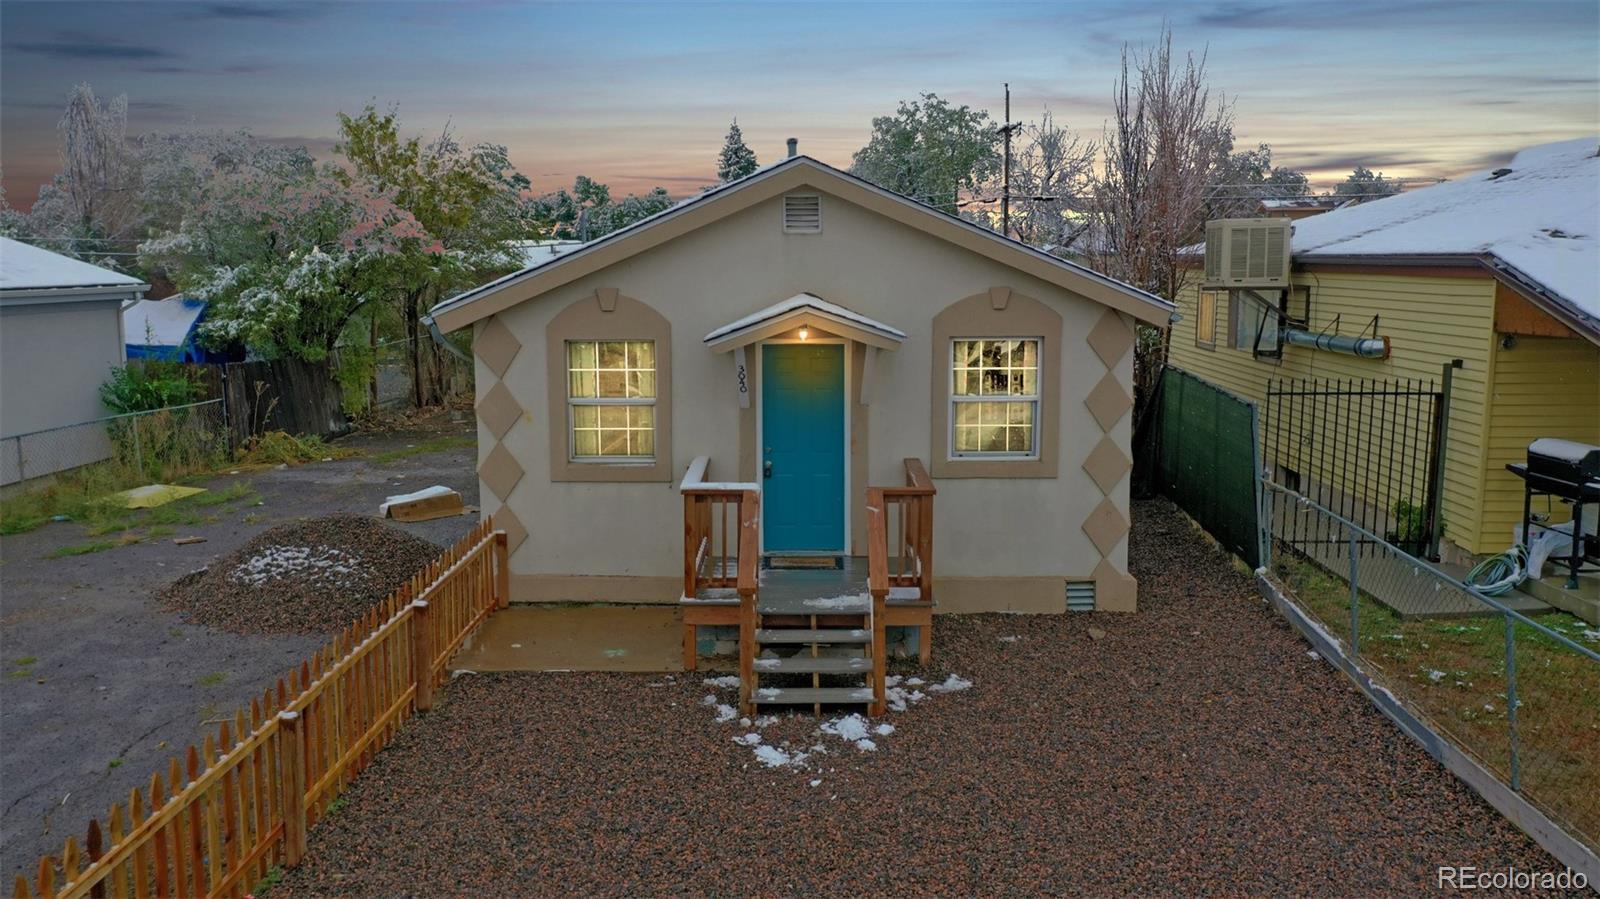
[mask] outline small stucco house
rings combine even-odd
[[[136,278],[0,236],[0,482],[9,483],[96,461],[110,451],[89,441],[56,441],[63,446],[31,454],[16,436],[97,419],[108,415],[98,392],[113,367],[125,362],[122,305],[137,301],[149,286]]]
[[[1259,405],[1264,422],[1288,403],[1267,395],[1269,381],[1345,385],[1347,394],[1376,384],[1439,383],[1449,367],[1452,381],[1440,484],[1444,558],[1462,560],[1506,550],[1524,513],[1523,483],[1505,466],[1526,460],[1530,442],[1543,436],[1600,445],[1600,140],[1590,137],[1523,149],[1506,166],[1293,222],[1288,285],[1278,290],[1241,290],[1195,278],[1178,299],[1181,318],[1171,331],[1170,361]],[[1402,416],[1379,420],[1349,441],[1356,459],[1315,449],[1336,439],[1316,431],[1309,416],[1283,421],[1305,452],[1287,451],[1288,440],[1267,438],[1262,445],[1266,463],[1294,467],[1302,477],[1338,478],[1340,466],[1367,499],[1386,490],[1404,455],[1419,443]],[[1333,352],[1328,339],[1318,345],[1309,337],[1381,340],[1380,353]],[[1537,509],[1558,523],[1571,516],[1566,505],[1540,503]],[[1357,397],[1344,399],[1344,408],[1362,408]],[[1297,458],[1271,459],[1280,450]]]
[[[806,156],[795,155],[626,228],[436,305],[429,317],[442,331],[473,328],[482,509],[510,534],[513,602],[692,603],[701,584],[734,586],[731,558],[754,546],[771,568],[867,557],[879,506],[867,498],[871,488],[910,510],[890,527],[889,555],[939,612],[1060,612],[1072,607],[1132,611],[1137,597],[1127,558],[1134,323],[1166,327],[1173,307],[1166,301],[907,199]],[[695,504],[718,491],[734,497],[724,506]]]

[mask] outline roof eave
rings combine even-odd
[[[142,282],[134,284],[90,285],[63,287],[17,287],[0,289],[0,300],[9,305],[31,305],[55,303],[82,302],[104,299],[123,299],[131,295],[139,296],[150,289],[150,285]]]

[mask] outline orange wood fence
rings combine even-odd
[[[508,596],[508,556],[506,534],[485,521],[272,688],[203,742],[153,775],[145,792],[133,788],[126,805],[112,805],[104,826],[92,819],[82,846],[69,837],[60,857],[43,856],[33,882],[19,875],[13,888],[16,899],[39,897],[241,897],[275,866],[295,866],[305,855],[307,831],[414,712],[430,709],[434,690],[443,683],[451,655]]]

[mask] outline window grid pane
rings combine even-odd
[[[654,341],[568,341],[569,423],[572,430],[572,455],[574,459],[644,459],[654,457],[656,374]]]
[[[1034,425],[1038,409],[1040,347],[1037,339],[969,339],[952,341],[952,449],[957,455],[990,455],[1027,456],[1037,453]]]

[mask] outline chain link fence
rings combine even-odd
[[[217,399],[181,406],[117,415],[85,422],[4,437],[0,437],[0,486],[19,484],[89,468],[124,476],[129,480],[146,483],[206,469],[218,463],[229,452],[224,402]]]
[[[1493,599],[1307,497],[1263,479],[1262,510],[1266,569],[1304,611],[1343,644],[1344,652],[1415,713],[1591,848],[1600,848],[1600,682],[1600,627],[1561,613],[1532,619],[1510,607],[1519,601]]]

